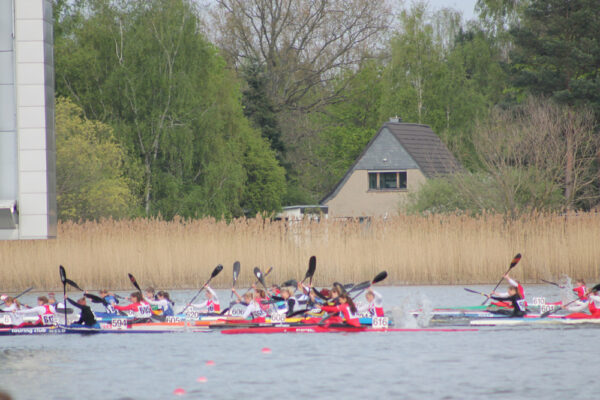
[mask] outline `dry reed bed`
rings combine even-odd
[[[514,255],[520,251],[523,255],[521,263],[514,271],[514,276],[526,282],[537,282],[539,278],[552,279],[564,273],[573,276],[581,276],[595,283],[600,277],[600,214],[565,215],[539,215],[508,222],[500,215],[487,215],[477,218],[462,216],[407,216],[361,223],[350,221],[335,221],[288,223],[257,219],[241,219],[228,223],[211,219],[167,221],[148,219],[59,224],[58,240],[0,242],[0,283],[2,290],[15,290],[32,286],[49,289],[60,287],[58,265],[64,265],[69,278],[88,288],[127,289],[131,287],[126,272],[133,273],[141,285],[174,288],[196,288],[207,279],[215,265],[222,263],[225,269],[214,281],[215,286],[228,287],[232,281],[231,265],[236,259],[242,263],[241,286],[251,283],[253,266],[274,267],[268,282],[280,282],[292,278],[303,278],[310,255],[317,255],[316,285],[329,285],[332,281],[355,282],[369,279],[384,268],[389,273],[388,284],[432,284],[491,283],[500,278]]]

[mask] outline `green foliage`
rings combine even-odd
[[[515,48],[512,54],[513,60],[514,84],[519,88],[524,89],[533,94],[550,97],[560,103],[572,105],[591,105],[600,113],[600,31],[600,2],[593,0],[566,1],[562,0],[531,0],[525,8],[519,25],[511,31],[514,38]]]
[[[68,20],[73,21],[77,15],[86,15],[63,29],[64,35],[56,39],[57,69],[61,71],[57,81],[57,92],[69,95],[80,103],[87,115],[93,115],[115,127],[115,133],[128,152],[143,168],[138,195],[147,215],[198,217],[208,215],[227,218],[242,215],[250,198],[250,208],[271,211],[278,208],[285,189],[280,180],[280,171],[273,152],[268,151],[268,143],[261,140],[258,132],[250,128],[243,114],[237,81],[214,46],[200,33],[199,19],[193,2],[186,0],[169,1],[165,0],[113,2],[106,0],[82,2]],[[260,180],[255,177],[266,168],[274,168]],[[255,198],[257,190],[264,190],[262,201]]]
[[[56,105],[57,185],[58,218],[62,220],[88,220],[109,217],[120,218],[130,216],[135,209],[136,203],[130,188],[131,182],[124,174],[125,151],[116,141],[111,127],[101,122],[88,120],[82,116],[82,110],[68,99],[58,98]]]
[[[455,213],[460,212],[472,215],[476,215],[486,212],[492,212],[515,216],[524,213],[536,211],[559,211],[565,202],[560,187],[548,182],[537,180],[535,171],[525,168],[513,168],[502,172],[501,185],[498,178],[486,173],[466,173],[433,179],[426,181],[418,192],[410,196],[410,200],[405,211],[412,213]],[[514,197],[507,196],[504,184],[516,188]],[[551,194],[547,191],[550,186]]]

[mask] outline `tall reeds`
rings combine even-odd
[[[197,288],[209,277],[214,266],[220,263],[225,266],[224,271],[212,282],[219,287],[228,287],[231,283],[231,264],[238,259],[242,265],[240,285],[248,285],[253,281],[252,270],[254,266],[275,267],[266,281],[280,283],[288,279],[304,277],[310,255],[317,255],[316,285],[329,285],[332,281],[353,282],[368,280],[382,270],[388,270],[387,284],[434,284],[491,283],[498,280],[516,253],[524,254],[521,263],[513,272],[514,277],[526,282],[557,278],[561,274],[585,278],[594,283],[600,279],[600,214],[570,214],[566,215],[536,215],[508,221],[500,215],[486,215],[476,218],[465,216],[402,216],[385,220],[377,219],[361,223],[354,221],[330,221],[276,222],[260,219],[239,219],[229,223],[212,219],[163,221],[155,219],[144,219],[60,224],[57,240],[15,241],[0,241],[0,291],[14,290],[31,286],[48,289],[60,287],[58,265],[64,265],[70,278],[86,288],[129,289],[128,272],[133,273],[141,285],[165,288]]]

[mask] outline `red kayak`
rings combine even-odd
[[[261,327],[239,328],[221,330],[222,334],[261,334],[284,333],[347,333],[370,332],[455,332],[476,331],[479,329],[465,328],[380,328],[343,326],[334,326],[326,327],[318,325],[306,325],[302,326],[283,326]]]

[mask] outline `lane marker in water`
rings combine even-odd
[[[267,347],[262,348],[261,352],[265,354],[269,354],[271,353],[271,349]]]
[[[186,391],[182,388],[176,388],[173,393],[175,395],[179,395],[179,396],[187,394],[186,393]]]
[[[206,360],[206,365],[209,366],[214,366],[215,364],[216,363],[212,360],[208,360],[207,362]]]
[[[205,383],[207,382],[207,378],[205,376],[201,376],[197,378],[197,382],[201,383]]]

